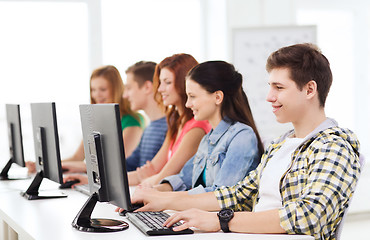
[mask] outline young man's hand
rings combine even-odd
[[[180,231],[192,227],[194,227],[204,231],[211,232],[215,232],[220,231],[220,225],[218,217],[216,212],[209,212],[193,208],[191,209],[176,213],[169,218],[167,220],[164,224],[164,226],[169,227],[181,220],[185,222],[180,226],[172,228],[175,231]]]

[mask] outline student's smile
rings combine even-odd
[[[272,108],[273,113],[276,113],[280,108],[281,110],[282,105],[272,105],[273,110]]]

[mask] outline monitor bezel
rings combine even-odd
[[[56,112],[56,107],[54,102],[48,103],[31,103],[31,108],[32,124],[35,155],[35,162],[37,173],[34,179],[27,190],[21,193],[23,196],[30,200],[50,198],[57,198],[66,197],[67,195],[59,191],[55,191],[52,193],[46,193],[40,194],[39,190],[42,180],[45,178],[58,183],[63,183],[63,176],[61,164],[59,144],[59,139]]]
[[[25,167],[25,162],[23,144],[23,139],[21,123],[20,110],[20,104],[6,104],[7,128],[8,135],[9,151],[10,158],[2,170],[0,174],[0,180],[7,180],[24,179],[22,178],[15,178],[9,177],[8,173],[10,169],[12,164],[14,163],[21,167]]]

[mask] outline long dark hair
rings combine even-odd
[[[233,65],[223,61],[209,61],[200,64],[191,69],[186,77],[196,82],[204,88],[207,92],[213,93],[220,90],[225,95],[221,107],[221,115],[224,120],[228,121],[244,123],[252,128],[258,140],[258,147],[260,155],[262,155],[264,151],[263,145],[254,121],[248,99],[242,87],[242,75],[236,71]]]

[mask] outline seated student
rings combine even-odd
[[[141,61],[129,67],[126,71],[127,76],[124,96],[130,103],[131,107],[134,111],[143,110],[150,119],[150,124],[145,128],[139,144],[132,154],[126,159],[126,163],[127,171],[132,171],[145,164],[147,160],[152,160],[163,144],[167,130],[167,123],[162,102],[157,103],[154,99],[153,82],[153,77],[156,65],[154,62],[149,62]]]
[[[247,98],[242,87],[242,75],[235,70],[234,66],[222,61],[212,61],[199,64],[188,73],[186,83],[186,92],[188,96],[186,106],[192,109],[195,120],[208,120],[212,127],[212,129],[202,140],[195,155],[188,161],[179,174],[167,177],[162,180],[162,184],[156,186],[157,190],[182,191],[189,190],[188,193],[199,193],[213,191],[219,186],[231,186],[243,179],[250,170],[254,170],[260,162],[260,158],[263,152],[263,146],[258,134]]]
[[[167,124],[164,112],[164,109],[162,105],[154,100],[153,82],[152,81],[153,76],[156,65],[156,63],[152,62],[140,61],[129,67],[126,71],[127,79],[124,94],[124,98],[128,100],[133,111],[143,110],[150,120],[151,121],[144,131],[139,144],[132,154],[126,159],[126,163],[127,171],[132,171],[145,164],[147,160],[150,160],[154,157],[161,147],[165,138],[167,130]],[[64,181],[80,180],[75,185],[87,184],[88,180],[86,175],[78,175],[75,174],[64,177]]]
[[[137,187],[133,202],[143,202],[147,204],[140,210],[161,210],[166,209],[181,210],[196,208],[174,214],[164,224],[168,226],[180,220],[185,220],[184,224],[174,230],[195,227],[205,231],[217,231],[221,229],[226,232],[304,234],[313,236],[317,239],[332,239],[352,196],[360,174],[359,151],[359,143],[354,133],[347,129],[340,128],[334,120],[326,117],[324,109],[325,101],[332,82],[332,75],[328,61],[315,45],[309,44],[297,44],[282,48],[271,54],[268,58],[266,68],[269,73],[270,90],[266,100],[272,104],[273,112],[280,123],[292,122],[294,129],[272,142],[261,159],[260,165],[243,180],[231,187],[222,187],[213,192],[194,195],[177,194],[176,192],[159,192],[153,189]],[[206,211],[216,211],[221,209],[219,213]]]
[[[203,136],[208,133],[211,127],[207,121],[198,121],[194,120],[192,111],[185,107],[186,100],[185,85],[185,77],[188,71],[193,67],[199,63],[189,54],[176,54],[166,58],[157,65],[154,74],[153,81],[155,88],[155,97],[158,102],[162,101],[166,107],[166,111],[168,127],[168,131],[164,142],[161,148],[153,159],[143,166],[134,171],[128,173],[129,185],[137,185],[143,182],[146,178],[151,177],[146,184],[158,184],[160,180],[169,175],[177,174],[188,160],[194,155]]]
[[[144,118],[139,114],[131,109],[129,102],[124,100],[123,97],[124,87],[121,76],[117,68],[111,65],[103,66],[94,70],[90,78],[90,96],[91,104],[114,103],[118,103],[120,108],[121,120],[122,128],[123,132],[122,133],[125,146],[125,152],[126,156],[130,156],[133,151],[139,143],[141,135],[143,131],[144,123]],[[82,141],[75,153],[69,158],[62,160],[62,167],[67,173],[86,172],[86,167],[84,161],[84,154],[83,143]],[[34,162],[28,162],[27,166],[30,172],[35,172],[35,166]]]

